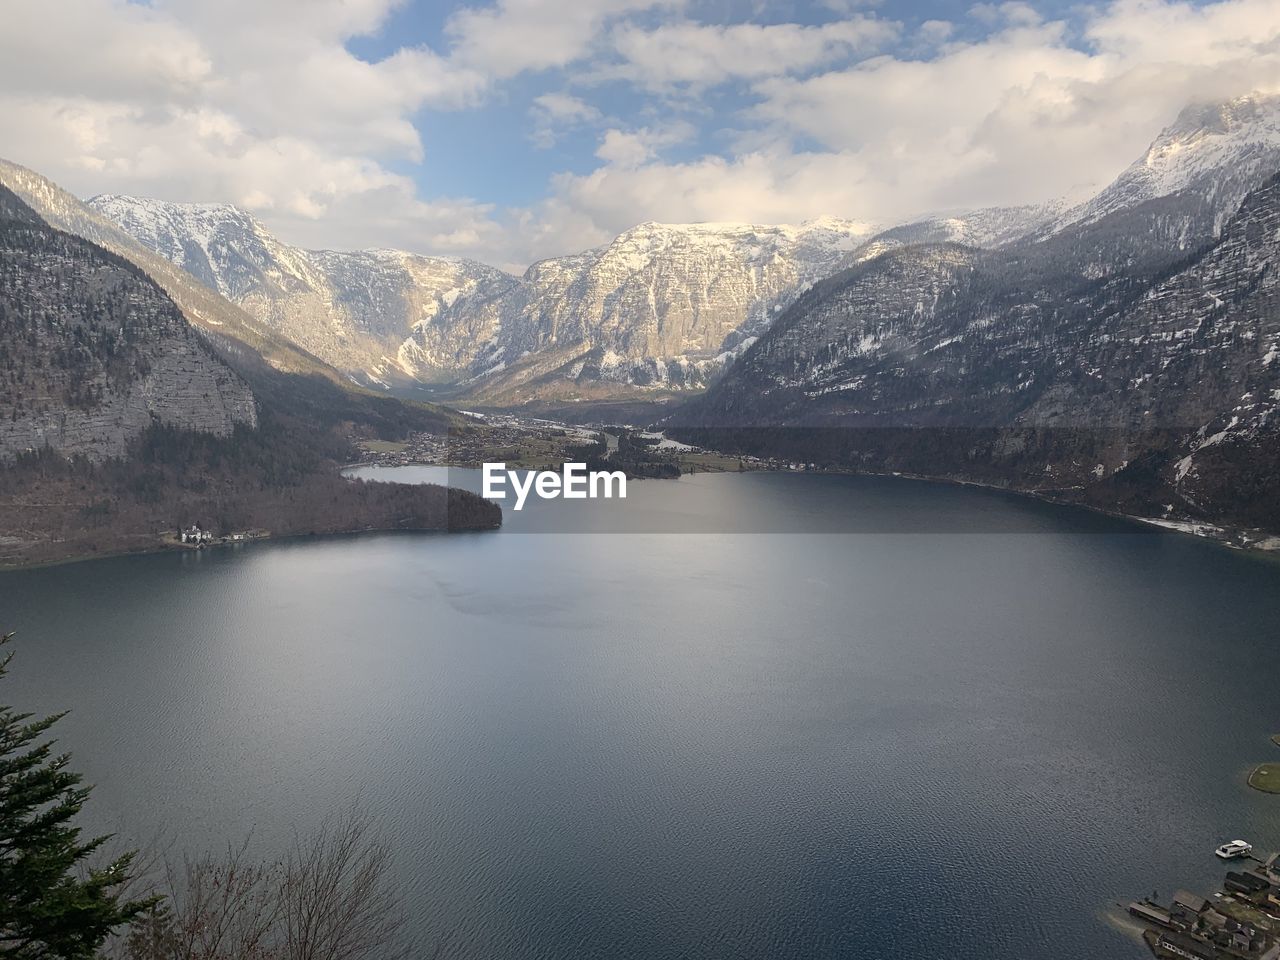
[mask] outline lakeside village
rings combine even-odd
[[[1250,845],[1242,841],[1232,841],[1216,850],[1218,857],[1239,862],[1244,865],[1227,873],[1222,890],[1209,899],[1184,891],[1176,893],[1167,907],[1151,898],[1130,902],[1127,912],[1144,926],[1142,937],[1153,955],[1161,960],[1280,960],[1280,854],[1272,853],[1264,860],[1254,856]]]
[[[1153,897],[1128,903],[1127,913],[1142,924],[1142,938],[1158,960],[1280,960],[1280,853],[1273,853],[1264,859],[1255,856],[1252,845],[1244,840],[1231,840],[1213,851],[1220,859],[1239,864],[1239,868],[1228,871],[1221,890],[1208,899],[1186,891],[1177,892],[1167,907]],[[1263,793],[1280,794],[1280,763],[1260,763],[1248,777],[1248,786]],[[1280,747],[1280,733],[1270,737],[1273,744]]]
[[[209,530],[205,529],[197,522],[188,526],[179,528],[177,532],[169,535],[170,542],[191,549],[199,549],[217,544],[228,544],[245,542],[270,537],[269,530],[247,530],[216,536]]]
[[[385,466],[432,465],[478,469],[486,462],[504,462],[511,468],[535,470],[558,469],[564,462],[608,463],[612,468],[621,469],[630,477],[675,477],[687,472],[816,471],[816,463],[795,463],[752,456],[730,456],[675,441],[662,434],[628,426],[598,423],[577,425],[507,414],[484,414],[464,411],[469,423],[445,435],[417,433],[402,442],[354,440],[361,451],[360,464]]]

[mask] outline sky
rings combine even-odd
[[[972,3],[952,0],[504,0],[466,4],[386,0],[0,0],[0,156],[27,165],[80,196],[119,192],[179,201],[230,202],[250,210],[284,241],[315,248],[387,247],[470,258],[517,270],[537,259],[595,247],[640,221],[785,223],[830,215],[884,227],[930,213],[1076,197],[1113,179],[1187,103],[1280,91],[1280,1],[1265,0]]]

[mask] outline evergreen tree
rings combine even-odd
[[[153,901],[130,901],[122,897],[121,887],[129,878],[132,854],[123,855],[104,867],[91,867],[87,861],[108,838],[81,839],[80,829],[72,824],[90,793],[80,776],[68,770],[69,754],[53,755],[53,742],[41,739],[64,714],[37,719],[0,704],[0,957],[4,960],[89,960],[112,931],[152,905]],[[4,678],[13,653],[0,657],[0,679]],[[12,633],[0,638],[0,648],[12,640]]]

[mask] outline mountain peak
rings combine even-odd
[[[1280,169],[1280,96],[1255,93],[1220,102],[1202,102],[1188,105],[1152,142],[1146,152],[1092,199],[1068,212],[1055,225],[1056,230],[1072,224],[1088,224],[1122,209],[1131,208],[1150,200],[1185,193],[1196,195],[1208,212],[1209,221],[1201,232],[1216,235],[1238,207],[1246,194]],[[1189,235],[1199,227],[1188,225]]]
[[[1221,136],[1243,131],[1274,129],[1280,121],[1280,95],[1270,95],[1256,92],[1222,102],[1206,101],[1192,103],[1183,109],[1175,120],[1161,133],[1156,142],[1194,139],[1200,136]]]
[[[100,194],[86,201],[87,205],[117,223],[134,222],[144,231],[156,231],[166,225],[183,224],[186,229],[201,234],[229,226],[256,232],[263,230],[259,221],[246,210],[228,203],[186,202],[170,201],[123,194]]]

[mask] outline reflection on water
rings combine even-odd
[[[636,484],[623,529],[683,516],[715,526],[747,511],[814,529],[848,529],[848,515],[896,514],[879,532],[856,534],[568,535],[569,517],[531,509],[496,534],[336,538],[94,562],[0,576],[0,626],[20,628],[23,643],[5,696],[35,710],[74,706],[61,737],[98,789],[90,808],[103,825],[151,835],[162,824],[198,846],[253,832],[267,846],[359,793],[390,831],[418,929],[459,957],[944,957],[965,960],[1144,956],[1144,950],[1101,916],[1111,901],[1180,886],[1206,888],[1222,874],[1211,848],[1235,835],[1280,847],[1280,803],[1244,788],[1240,772],[1275,748],[1280,567],[1183,537],[977,490],[831,477],[728,475]],[[587,530],[605,523],[594,509],[575,514]]]

